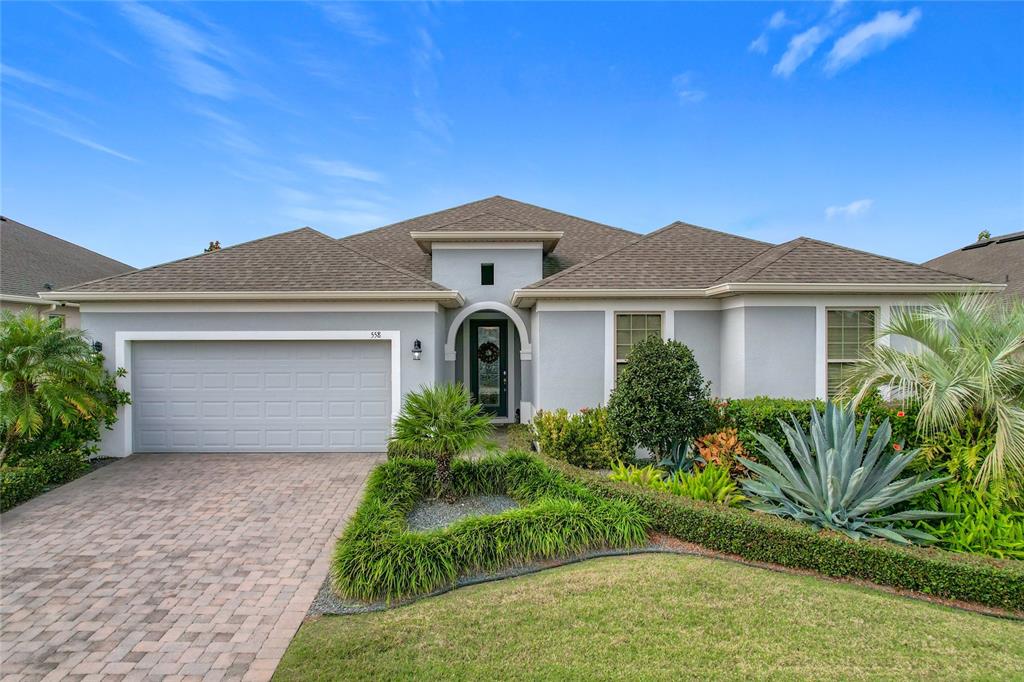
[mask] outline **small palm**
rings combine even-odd
[[[401,413],[395,422],[392,440],[398,447],[399,451],[413,453],[433,459],[437,462],[436,479],[440,496],[450,502],[455,498],[451,484],[450,467],[452,459],[484,443],[491,432],[490,418],[484,413],[479,405],[471,402],[469,393],[463,386],[455,384],[439,384],[424,387],[407,395]]]

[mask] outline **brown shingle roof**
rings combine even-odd
[[[517,220],[503,217],[492,212],[483,212],[472,216],[446,224],[438,225],[422,231],[427,232],[433,231],[456,232],[481,231],[500,232],[545,231],[554,233],[558,231],[544,227],[539,227]]]
[[[134,270],[131,266],[5,217],[0,217],[0,294],[34,297],[48,285],[56,289],[95,279]]]
[[[434,230],[485,214],[520,223],[529,227],[516,229],[559,231],[565,233],[555,248],[544,259],[544,275],[547,276],[637,240],[641,236],[635,233],[499,196],[494,196],[344,238],[342,242],[352,245],[361,251],[396,264],[429,278],[431,274],[431,259],[409,236],[409,232]]]
[[[926,262],[924,266],[983,281],[1007,284],[1003,295],[1024,297],[1024,232],[1017,232],[974,243]]]
[[[332,292],[358,291],[448,291],[444,287],[401,268],[359,252],[348,245],[307,227],[121,275],[91,282],[67,290],[71,292]]]

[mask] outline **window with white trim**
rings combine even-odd
[[[829,398],[833,398],[839,391],[855,365],[862,360],[865,354],[874,344],[876,337],[876,309],[829,309],[827,313],[827,393]]]
[[[66,319],[64,315],[60,314],[49,314],[48,319],[51,323],[56,322],[57,326],[61,328],[65,327]]]
[[[618,313],[615,317],[616,326],[615,335],[615,349],[616,379],[627,362],[629,354],[637,343],[650,336],[662,337],[662,315],[658,313]]]

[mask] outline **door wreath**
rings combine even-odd
[[[498,345],[489,341],[479,345],[477,355],[480,361],[486,364],[491,364],[498,360],[500,352]]]

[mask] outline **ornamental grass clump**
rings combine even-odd
[[[820,528],[837,531],[856,539],[874,536],[902,544],[935,542],[933,536],[918,529],[899,526],[904,522],[945,517],[949,515],[939,511],[911,510],[881,514],[950,478],[897,478],[916,456],[917,450],[890,453],[891,430],[887,419],[880,425],[869,444],[870,417],[858,433],[853,408],[841,408],[829,403],[822,414],[812,409],[810,433],[804,432],[794,416],[791,425],[782,425],[790,448],[789,454],[774,440],[762,434],[756,434],[762,448],[760,455],[769,462],[764,464],[740,457],[740,461],[757,476],[741,483],[751,500],[748,506],[754,510],[798,520]]]

